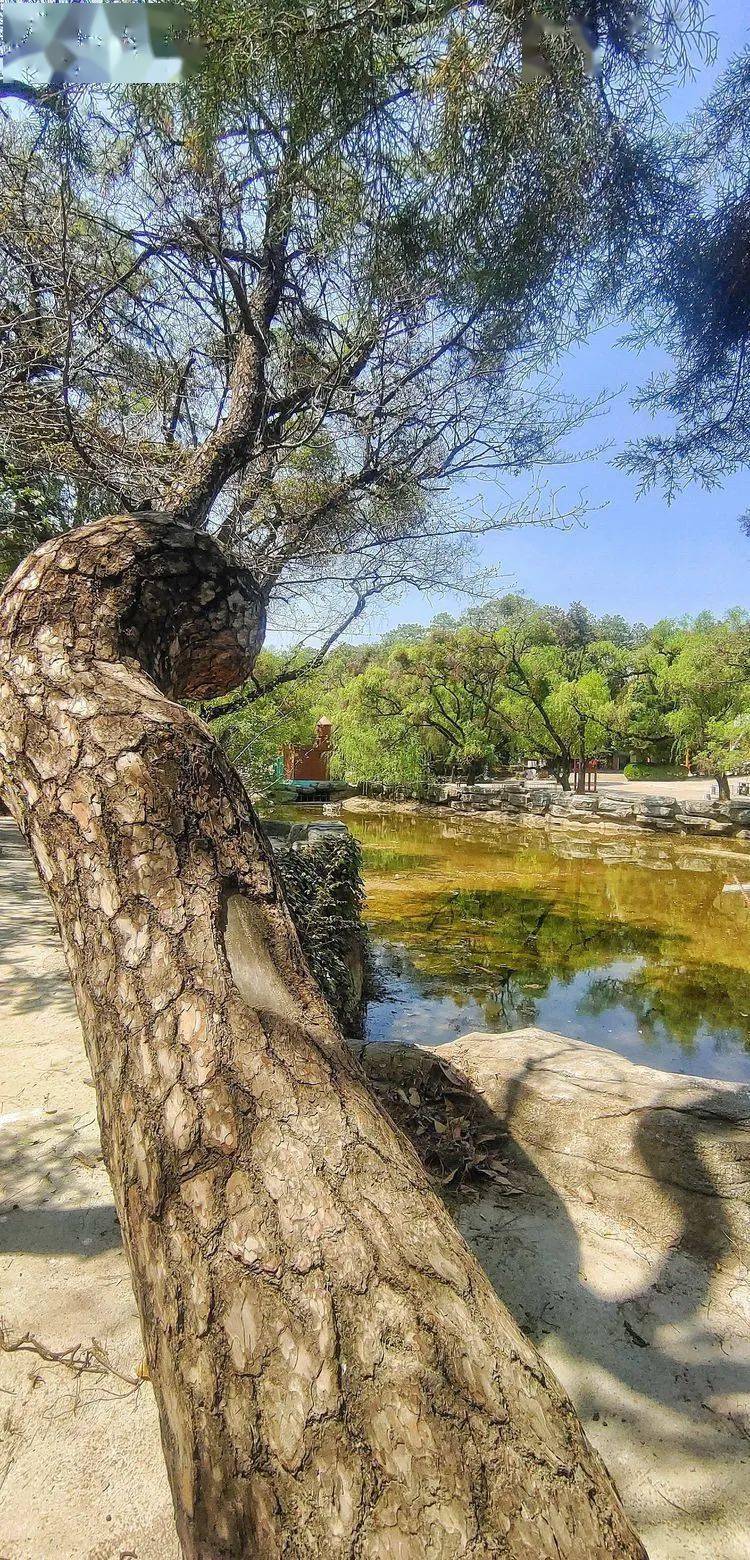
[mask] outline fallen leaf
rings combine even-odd
[[[101,1154],[77,1152],[72,1156],[74,1160],[85,1168],[90,1169],[94,1169],[102,1162],[102,1158]]]

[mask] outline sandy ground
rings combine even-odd
[[[597,789],[606,791],[607,796],[624,796],[631,799],[635,796],[647,796],[655,799],[661,796],[671,800],[689,801],[718,800],[718,784],[707,777],[679,780],[645,781],[632,781],[625,779],[621,773],[609,772],[600,772],[597,777]],[[747,783],[750,777],[738,777],[730,778],[729,784],[731,797],[737,797],[739,783]]]
[[[117,1368],[134,1377],[143,1358],[140,1332],[108,1179],[101,1161],[93,1093],[77,1016],[49,903],[40,888],[25,847],[9,819],[0,820],[0,1308],[7,1333],[14,1338],[29,1331],[54,1350],[99,1341]],[[177,1560],[178,1553],[152,1390],[147,1382],[135,1391],[112,1375],[74,1375],[60,1365],[46,1365],[31,1352],[0,1355],[0,1551],[3,1560],[86,1557],[90,1560]]]
[[[574,1399],[589,1435],[609,1466],[653,1560],[745,1560],[750,1552],[750,1422],[743,1414],[750,1378],[750,1299],[746,1271],[736,1262],[715,1272],[682,1255],[662,1252],[598,1217],[595,1210],[540,1194],[538,1186],[510,1200],[469,1194],[457,1207],[459,1222],[518,1321],[534,1337]],[[102,1166],[88,1069],[52,914],[11,821],[0,818],[0,1290],[7,1337],[30,1332],[53,1350],[98,1341],[117,1370],[136,1377],[143,1351],[109,1186]],[[45,1364],[33,1353],[0,1354],[0,1560],[111,1560],[178,1560],[151,1386],[130,1387],[113,1375],[75,1377],[59,1364]]]
[[[654,781],[626,779],[621,772],[599,771],[597,775],[597,791],[611,797],[622,797],[632,800],[637,797],[646,797],[656,800],[660,799],[699,802],[718,799],[718,783],[707,777],[698,777],[681,780],[666,780]],[[750,783],[750,777],[737,776],[729,779],[730,795],[734,798],[739,795],[738,786],[742,783]],[[552,782],[532,780],[526,784],[531,788],[547,789]]]

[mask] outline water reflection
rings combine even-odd
[[[368,1032],[373,1039],[442,1041],[473,1028],[500,1031],[532,1024],[615,1049],[635,1061],[704,1076],[750,1079],[750,911],[739,893],[722,894],[724,883],[750,879],[750,853],[744,845],[599,835],[576,836],[469,821],[411,816],[367,817],[347,813],[347,821],[363,845],[369,923],[375,942],[382,992],[369,1011]]]

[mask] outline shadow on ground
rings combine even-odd
[[[671,1202],[675,1232],[666,1244],[601,1212],[560,1192],[539,1169],[514,1131],[536,1064],[522,1064],[509,1089],[509,1109],[500,1118],[465,1076],[466,1090],[457,1108],[474,1122],[477,1136],[495,1134],[517,1196],[473,1185],[444,1193],[458,1225],[518,1323],[544,1354],[571,1396],[588,1433],[612,1473],[650,1554],[660,1560],[707,1556],[738,1560],[746,1555],[750,1500],[750,1309],[746,1260],[728,1216],[726,1197],[707,1167],[704,1145],[715,1112],[717,1133],[726,1130],[726,1096],[718,1092],[704,1095],[699,1112],[680,1115],[680,1185],[654,1124],[654,1112],[643,1112],[636,1132],[633,1176],[635,1208],[645,1178],[654,1178]],[[410,1053],[409,1087],[437,1065],[434,1055]],[[363,1053],[369,1076],[377,1078],[385,1046]],[[547,1055],[544,1066],[555,1067],[554,1053]]]

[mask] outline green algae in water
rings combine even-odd
[[[366,894],[365,914],[372,936],[381,988],[368,1013],[368,1038],[437,1044],[473,1030],[502,1031],[532,1025],[615,1050],[637,1063],[702,1076],[750,1081],[750,909],[739,892],[722,893],[726,883],[750,881],[750,851],[741,841],[732,844],[590,830],[574,832],[419,814],[366,815],[347,811],[341,815],[362,845]]]

